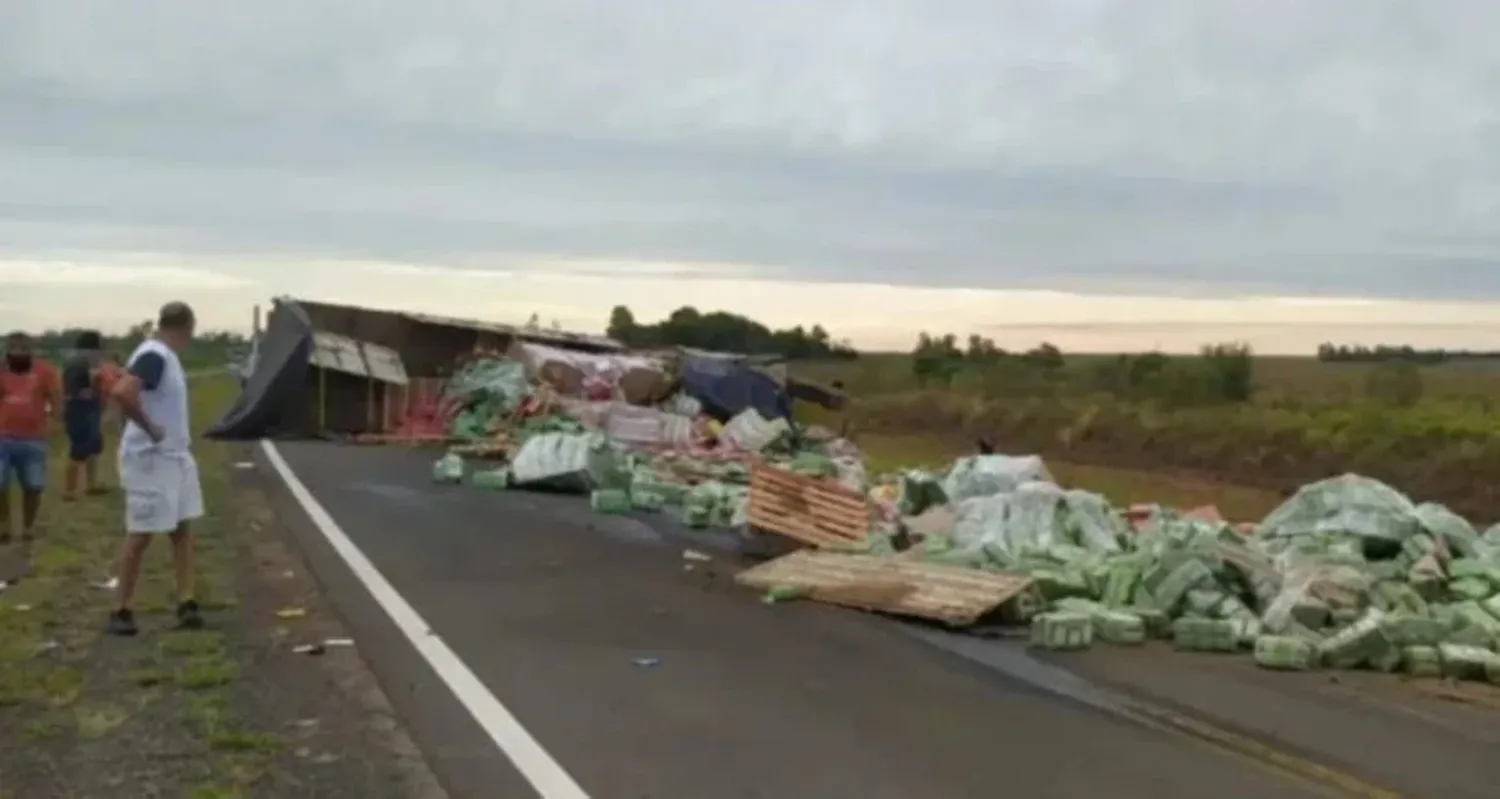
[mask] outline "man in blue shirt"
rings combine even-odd
[[[62,378],[64,399],[63,419],[69,446],[62,499],[69,502],[75,498],[81,476],[89,495],[106,493],[106,489],[99,483],[97,470],[99,457],[103,450],[102,416],[104,399],[100,371],[100,363],[103,355],[102,336],[98,331],[85,331],[78,336],[74,353],[65,365]]]

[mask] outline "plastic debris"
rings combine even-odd
[[[465,462],[461,456],[450,451],[432,464],[432,478],[435,483],[442,484],[457,484],[463,481],[465,470]]]

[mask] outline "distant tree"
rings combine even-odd
[[[1500,352],[1471,350],[1418,349],[1408,345],[1378,345],[1371,347],[1360,345],[1338,345],[1331,343],[1322,343],[1317,349],[1317,358],[1322,362],[1375,363],[1398,361],[1427,365],[1431,365],[1460,360],[1488,360],[1500,358]]]
[[[1023,357],[1032,365],[1045,374],[1054,374],[1061,370],[1065,364],[1063,354],[1056,346],[1048,342],[1044,342],[1037,347],[1026,352]]]
[[[1254,359],[1252,350],[1247,344],[1239,343],[1205,345],[1201,350],[1201,357],[1209,385],[1209,396],[1213,399],[1226,402],[1248,402],[1254,395]]]
[[[950,385],[964,364],[964,352],[958,348],[956,336],[949,334],[936,338],[924,332],[920,336],[912,352],[912,366],[913,374],[920,386],[926,387],[937,386],[946,387]]]
[[[749,354],[779,355],[790,359],[855,357],[858,353],[845,341],[836,341],[822,325],[814,324],[809,328],[800,325],[786,330],[774,330],[744,316],[720,311],[702,312],[690,306],[679,307],[664,320],[652,325],[641,325],[627,306],[616,306],[611,312],[608,330],[610,336],[632,346],[682,346],[708,350]]]

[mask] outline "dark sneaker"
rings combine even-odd
[[[204,623],[198,603],[193,600],[188,600],[178,604],[177,613],[179,627],[183,629],[194,630],[203,628]]]
[[[112,635],[128,637],[137,635],[138,629],[132,611],[127,609],[120,609],[110,615],[107,626],[107,632]]]
[[[0,532],[0,546],[9,545],[12,541],[12,534],[8,531]]]

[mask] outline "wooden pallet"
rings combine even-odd
[[[845,546],[865,540],[871,523],[871,511],[867,499],[829,479],[804,476],[771,466],[757,464],[752,467],[747,521],[754,530],[776,533],[812,547]]]
[[[803,550],[778,558],[738,574],[735,579],[741,585],[762,590],[789,588],[804,590],[811,600],[872,611],[934,620],[958,627],[971,625],[1030,588],[1034,581],[1027,575],[1001,573],[922,562],[903,557],[844,554]]]

